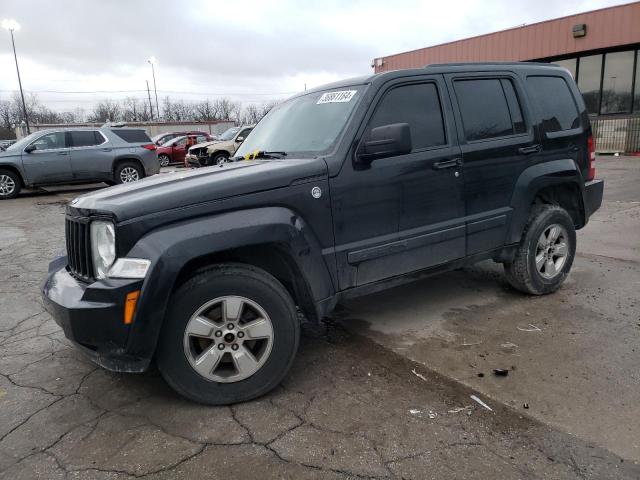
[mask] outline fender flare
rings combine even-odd
[[[584,188],[582,176],[575,163],[572,159],[562,159],[549,162],[541,163],[528,167],[521,173],[516,182],[510,203],[513,211],[511,224],[507,233],[506,244],[514,244],[520,242],[521,236],[527,222],[531,205],[534,201],[537,194],[540,190],[547,187],[569,183],[577,187],[580,192],[581,213],[584,217]]]
[[[151,267],[144,281],[134,320],[128,339],[127,352],[138,357],[152,359],[171,295],[181,271],[190,261],[227,250],[269,244],[277,244],[285,250],[301,272],[310,273],[301,276],[314,303],[336,294],[328,267],[322,256],[321,249],[315,235],[304,220],[292,210],[282,207],[263,207],[218,214],[179,222],[164,226],[150,232],[141,238],[128,253],[126,257],[151,259]]]

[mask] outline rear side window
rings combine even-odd
[[[118,136],[123,140],[129,143],[151,143],[151,140],[147,134],[144,130],[124,129],[112,129],[111,132]]]
[[[70,131],[71,141],[71,147],[86,147],[99,145],[105,142],[105,140],[99,132],[95,131]]]
[[[471,80],[456,80],[454,86],[461,114],[466,139],[470,141],[496,138],[525,132],[525,128],[521,110],[511,81],[506,79],[475,79]],[[508,104],[507,96],[511,97]]]
[[[398,123],[408,123],[410,127],[413,146],[414,150],[442,145],[446,144],[446,140],[441,105],[436,85],[432,83],[404,85],[392,89],[383,97],[369,123],[368,131],[380,126]]]
[[[580,127],[579,113],[572,94],[566,82],[562,77],[548,76],[531,76],[527,78],[529,90],[532,100],[533,107],[546,132],[554,132],[573,129]]]

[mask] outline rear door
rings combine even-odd
[[[40,184],[57,183],[74,180],[71,168],[69,150],[67,144],[65,132],[51,132],[43,135],[35,140],[23,150],[22,155],[23,166],[30,184]],[[26,150],[30,147],[36,147],[29,154]]]
[[[67,133],[69,142],[71,163],[74,179],[79,180],[104,180],[110,178],[114,155],[113,148],[106,136],[97,130],[74,130]]]
[[[530,114],[527,110],[523,88],[519,77],[509,72],[488,74],[476,73],[448,74],[446,78],[455,108],[462,154],[465,189],[464,201],[467,218],[467,256],[503,247],[512,212],[510,204],[516,181],[526,167],[537,160],[540,154],[540,146],[536,140]]]

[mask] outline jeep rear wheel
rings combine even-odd
[[[22,185],[21,178],[13,171],[4,169],[0,169],[0,200],[5,199],[9,199],[17,197],[21,189]]]
[[[562,284],[568,275],[574,259],[576,246],[576,236],[573,222],[567,211],[556,205],[536,205],[532,210],[520,244],[513,261],[505,264],[505,271],[508,282],[516,289],[529,294],[540,295],[555,292]]]
[[[172,296],[159,343],[157,355],[158,367],[168,384],[183,396],[205,404],[219,405],[245,401],[266,393],[279,384],[290,368],[298,348],[300,328],[293,300],[283,285],[266,272],[252,266],[237,264],[222,264],[196,274],[179,287]]]

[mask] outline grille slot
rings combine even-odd
[[[66,245],[69,271],[73,275],[83,280],[88,280],[92,279],[94,274],[91,257],[91,251],[89,227],[89,223],[87,220],[67,217],[65,223]]]

